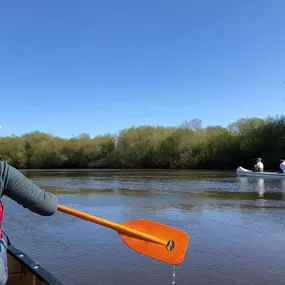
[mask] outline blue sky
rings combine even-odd
[[[117,132],[123,128],[145,124],[172,126],[178,125],[184,120],[200,117],[204,125],[227,125],[242,117],[264,117],[284,114],[285,100],[285,0],[215,0],[175,0],[115,0],[96,1],[54,0],[45,1],[31,0],[10,0],[1,3],[0,14],[0,86],[1,124],[0,136],[23,133],[38,130],[66,137],[86,132],[92,135]]]

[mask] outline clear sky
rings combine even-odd
[[[178,125],[184,120],[200,117],[204,126],[213,124],[226,125],[242,117],[264,117],[284,114],[285,97],[285,0],[279,0],[159,0],[106,0],[102,1],[88,0],[10,0],[1,2],[0,11],[0,102],[1,108],[0,135],[18,134],[38,130],[66,137],[86,132],[92,135],[117,132],[123,128],[144,124],[172,126]]]

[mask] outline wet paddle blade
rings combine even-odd
[[[133,220],[122,223],[122,225],[127,226],[131,228],[156,237],[166,241],[172,241],[168,243],[168,250],[166,245],[164,245],[146,240],[141,238],[135,237],[130,234],[123,233],[119,231],[118,232],[120,236],[123,240],[127,246],[139,253],[148,256],[166,263],[175,265],[180,264],[183,260],[187,249],[189,237],[185,232],[153,221],[141,219],[136,219],[138,220]],[[174,245],[173,249],[170,248]]]

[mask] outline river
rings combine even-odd
[[[285,225],[285,180],[277,179],[268,180],[236,177],[235,172],[199,171],[172,171],[150,170],[146,171],[126,170],[100,170],[96,171],[25,171],[24,173],[37,184],[58,195],[61,204],[116,222],[121,222],[138,218],[154,220],[180,229],[188,233],[190,239],[188,249],[183,263],[176,268],[176,285],[200,285],[209,284],[213,285],[234,284],[284,284],[285,274],[285,249],[284,245]],[[22,208],[8,198],[3,198],[5,210],[3,227],[14,245],[28,254],[67,285],[80,284],[120,285],[127,284],[147,285],[154,284],[172,284],[172,266],[136,253],[127,247],[114,231],[59,212],[51,217],[41,217]]]

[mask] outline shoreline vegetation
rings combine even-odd
[[[213,126],[203,128],[201,120],[197,119],[183,122],[179,127],[147,126],[132,127],[122,130],[118,135],[108,134],[91,138],[87,133],[68,139],[58,137],[37,131],[18,136],[0,137],[0,153],[2,158],[18,169],[124,169],[235,169],[240,166],[251,169],[257,157],[261,157],[265,167],[265,171],[269,169],[278,169],[280,159],[285,157],[285,116],[276,116],[265,119],[255,118],[243,118],[227,127]]]

